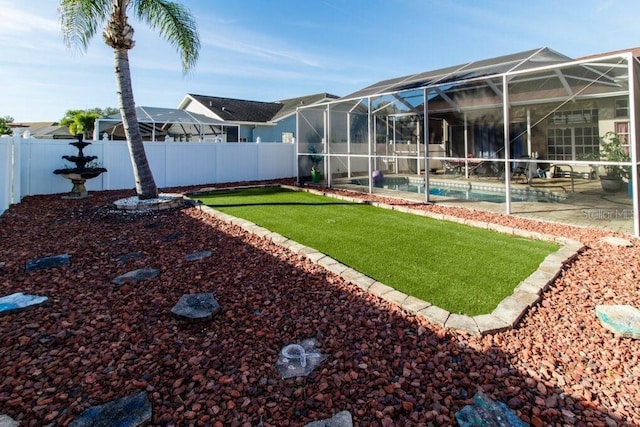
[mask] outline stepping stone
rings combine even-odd
[[[206,250],[189,254],[185,256],[186,261],[191,261],[200,260],[204,258],[210,257],[212,255],[212,251]]]
[[[111,282],[118,285],[122,285],[126,283],[137,283],[137,282],[154,278],[159,274],[159,269],[138,269],[126,273],[113,279]]]
[[[305,425],[304,427],[353,427],[352,414],[348,411],[341,411],[335,415],[331,418],[323,420],[317,421],[312,422]]]
[[[107,426],[130,427],[141,426],[151,421],[152,415],[152,408],[151,403],[148,398],[146,392],[143,391],[136,394],[108,402],[104,404],[88,408],[77,418],[68,425],[71,427],[84,427]]]
[[[5,313],[13,311],[17,311],[27,307],[40,304],[46,301],[49,297],[25,294],[20,292],[21,293],[16,293],[0,298],[0,313]]]
[[[633,246],[632,242],[626,239],[612,236],[607,236],[600,239],[601,242],[607,243],[614,246],[627,247],[631,247]]]
[[[133,259],[138,259],[142,257],[142,254],[139,252],[134,252],[126,254],[125,254],[118,257],[119,263],[123,264]]]
[[[177,303],[171,310],[174,315],[195,321],[202,320],[207,320],[220,311],[221,308],[219,304],[215,299],[212,293],[199,293],[195,294],[186,294],[181,297]]]
[[[530,426],[518,418],[518,417],[507,405],[502,402],[495,402],[481,391],[478,391],[473,398],[473,404],[465,406],[454,415],[460,427],[495,426],[528,427]]]
[[[55,267],[62,265],[68,265],[70,262],[70,256],[67,254],[58,255],[40,258],[30,260],[26,262],[26,266],[25,270],[28,272],[30,271],[50,268]]]
[[[174,233],[163,236],[161,239],[163,241],[171,241],[176,240],[181,237],[182,237],[182,233]]]
[[[20,423],[17,421],[8,416],[9,415],[0,414],[0,427],[18,427]]]
[[[640,339],[640,311],[632,306],[628,305],[597,305],[595,309],[597,316],[604,327],[610,330],[617,336],[635,339]]]

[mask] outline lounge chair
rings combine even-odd
[[[445,174],[452,173],[455,175],[460,175],[462,172],[462,168],[463,164],[459,162],[455,162],[455,163],[448,160],[442,160],[443,172]]]

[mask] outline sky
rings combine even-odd
[[[640,46],[640,30],[636,20],[640,13],[640,0],[536,0],[180,0],[195,17],[201,41],[199,62],[188,74],[183,74],[179,54],[159,34],[132,18],[136,44],[129,54],[136,106],[176,108],[188,93],[268,102],[325,92],[342,97],[381,80],[546,47],[573,58]],[[56,0],[0,0],[0,117],[11,116],[16,122],[59,121],[67,110],[117,107],[113,51],[103,43],[100,29],[85,52],[66,47],[63,41]]]

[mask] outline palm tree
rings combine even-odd
[[[136,18],[156,30],[172,45],[176,48],[181,56],[184,74],[197,63],[200,45],[199,37],[194,19],[188,10],[178,3],[166,0],[60,0],[59,12],[64,40],[67,47],[77,47],[84,52],[99,28],[103,28],[103,41],[114,50],[116,83],[119,106],[133,168],[137,194],[140,199],[152,199],[159,195],[145,152],[135,110],[128,56],[128,51],[134,47],[133,29],[128,22],[128,11],[133,12]]]

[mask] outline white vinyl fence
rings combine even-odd
[[[160,188],[242,181],[265,180],[295,177],[296,173],[295,145],[286,143],[224,143],[202,142],[145,142],[145,149],[156,184]],[[76,166],[62,158],[63,155],[77,156],[77,149],[68,143],[74,140],[45,140],[16,136],[0,138],[0,213],[4,212],[10,204],[17,203],[25,196],[64,193],[68,193],[73,186],[69,180],[52,172],[56,170]],[[83,150],[85,155],[95,155],[100,165],[109,171],[89,180],[85,184],[88,191],[131,189],[135,187],[131,163],[126,141],[89,141],[93,143]]]

